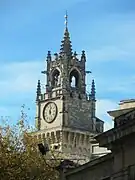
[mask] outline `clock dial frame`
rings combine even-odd
[[[50,102],[46,104],[43,110],[43,116],[44,120],[48,123],[51,123],[56,119],[58,111],[57,106],[54,102]]]

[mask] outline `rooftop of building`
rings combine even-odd
[[[112,160],[113,158],[113,154],[112,153],[108,153],[108,154],[101,157],[95,158],[97,159],[92,160],[89,162],[82,165],[78,167],[68,171],[66,174],[67,175],[68,175],[75,173],[79,173],[77,172],[87,169],[85,168],[90,168],[96,165],[105,161]]]
[[[135,107],[130,107],[132,108],[121,109],[109,111],[107,113],[114,118],[118,117],[122,115],[131,111],[131,110],[135,109]]]
[[[135,99],[123,99],[125,100],[121,100],[119,104],[120,105],[124,103],[128,103],[135,102]]]
[[[95,139],[99,142],[100,147],[108,147],[108,145],[117,140],[129,135],[133,133],[135,133],[135,117],[134,119],[135,115],[135,108],[131,108],[129,109],[128,110],[128,111],[123,113],[114,119],[115,122],[121,121],[124,122],[120,125],[117,125],[113,128],[107,131],[96,136],[95,135]]]

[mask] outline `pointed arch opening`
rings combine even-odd
[[[78,71],[75,69],[73,69],[70,73],[70,78],[69,76],[70,80],[69,78],[70,82],[70,87],[75,88],[79,88],[80,79],[80,75]]]
[[[52,74],[52,85],[53,87],[57,87],[60,86],[61,82],[60,84],[60,71],[57,69],[55,69]]]

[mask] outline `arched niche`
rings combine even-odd
[[[57,87],[60,86],[61,82],[60,81],[60,70],[58,69],[56,69],[52,72],[51,77],[51,83],[53,87]]]
[[[76,69],[72,69],[69,76],[70,86],[70,87],[75,88],[79,88],[80,84],[80,74],[78,70]]]
[[[54,132],[51,132],[51,139],[52,143],[55,143],[55,136]]]
[[[51,143],[51,137],[49,132],[47,132],[46,137],[47,143],[51,144],[49,143]]]

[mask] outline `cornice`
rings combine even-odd
[[[121,139],[133,133],[135,133],[135,110],[132,111],[122,116],[122,115],[115,119],[115,120],[118,124],[113,128],[112,129],[105,132],[95,137],[96,139],[99,143],[100,147],[109,147],[110,145],[111,144],[119,140],[123,140]]]

